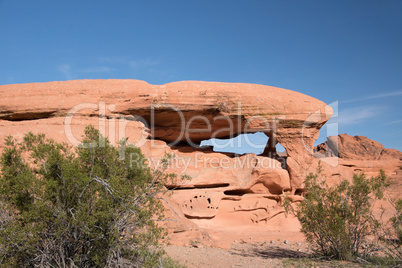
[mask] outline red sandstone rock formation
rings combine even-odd
[[[386,175],[390,177],[394,185],[390,188],[391,198],[402,198],[402,152],[394,149],[388,149],[379,143],[364,136],[352,136],[345,134],[339,134],[341,135],[328,137],[327,141],[319,145],[315,149],[315,157],[322,160],[325,163],[331,163],[331,161],[336,161],[337,165],[333,167],[328,165],[324,165],[324,171],[328,184],[338,183],[340,179],[348,179],[352,178],[353,173],[359,173],[363,172],[369,177],[378,175],[380,170],[385,171]]]
[[[271,139],[270,143],[273,147],[278,141],[286,148],[288,156],[287,163],[292,188],[299,189],[308,170],[304,167],[312,165],[311,149],[321,127],[332,115],[332,109],[321,101],[297,92],[268,86],[247,84],[231,83],[199,82],[194,81],[169,83],[165,85],[151,85],[143,81],[133,80],[79,80],[75,81],[6,85],[0,87],[0,120],[10,122],[33,120],[63,118],[75,107],[75,117],[98,117],[99,113],[110,119],[123,116],[127,118],[132,115],[140,116],[151,129],[153,138],[171,142],[191,142],[196,143],[212,137],[232,137],[240,133],[264,132]],[[106,107],[100,107],[99,103],[104,103]]]
[[[323,161],[325,175],[332,184],[351,177],[352,173],[363,171],[371,175],[377,175],[380,168],[396,178],[400,178],[401,152],[383,148],[382,145],[364,137],[352,137],[344,135],[329,138],[328,142],[313,149],[313,143],[317,139],[321,126],[332,116],[332,110],[321,101],[293,91],[267,86],[246,84],[203,82],[177,82],[164,85],[153,85],[137,80],[81,80],[71,81],[0,86],[0,151],[4,143],[4,136],[11,135],[21,138],[26,132],[44,133],[49,137],[77,145],[86,125],[93,124],[115,144],[123,137],[128,137],[130,142],[140,147],[152,167],[158,167],[158,161],[167,153],[175,154],[168,172],[191,176],[191,180],[178,181],[166,186],[175,191],[169,199],[167,215],[176,221],[168,224],[173,235],[187,239],[212,235],[201,232],[201,228],[220,228],[224,226],[267,226],[282,228],[288,222],[297,229],[298,224],[289,218],[285,219],[281,205],[285,192],[292,203],[302,200],[303,181],[308,172],[315,172],[319,160]],[[263,155],[248,154],[243,156],[212,152],[209,148],[190,147],[206,139],[232,137],[242,133],[252,133],[262,131],[270,138]],[[286,149],[286,156],[280,156],[274,152],[277,141]],[[331,166],[326,163],[338,163]]]
[[[344,159],[365,160],[383,160],[387,159],[394,160],[402,160],[402,153],[397,150],[393,149],[387,149],[379,143],[366,137],[362,136],[352,136],[345,134],[339,134],[341,135],[328,137],[327,141],[317,146],[315,150],[319,155],[332,156],[337,156]]]

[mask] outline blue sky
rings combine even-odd
[[[311,1],[307,0],[259,1],[248,0],[158,1],[114,1],[0,0],[0,85],[5,84],[54,81],[76,79],[141,79],[153,84],[162,84],[174,81],[187,80],[257,83],[291,89],[320,99],[329,104],[338,101],[338,116],[330,122],[337,125],[340,133],[363,135],[380,142],[387,147],[402,150],[402,40],[402,0],[353,0]]]

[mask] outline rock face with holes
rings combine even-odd
[[[385,170],[391,174],[400,160],[400,152],[385,149],[379,144],[362,137],[352,137],[345,135],[330,140],[314,150],[312,145],[318,136],[320,127],[332,116],[332,110],[321,101],[297,92],[268,86],[247,84],[188,81],[171,83],[164,85],[151,85],[143,81],[133,80],[79,80],[74,81],[39,83],[0,86],[0,151],[4,143],[4,139],[8,134],[20,138],[29,131],[36,133],[45,133],[48,137],[74,145],[78,145],[86,125],[92,124],[115,145],[123,137],[129,137],[129,142],[141,148],[151,167],[157,168],[166,153],[173,154],[168,171],[181,175],[187,175],[192,178],[180,180],[165,186],[174,191],[172,195],[166,197],[167,216],[175,221],[166,222],[172,235],[185,240],[208,236],[201,230],[242,226],[285,226],[291,219],[285,218],[281,204],[285,196],[292,202],[302,201],[303,179],[310,172],[314,172],[320,159],[329,178],[335,181],[349,176],[354,172],[362,171],[376,173],[381,165],[380,160],[395,161]],[[230,138],[242,133],[250,133],[263,132],[270,138],[263,155],[248,154],[241,156],[228,153],[217,153],[208,148],[198,147],[200,141],[212,138]],[[276,154],[275,146],[278,142],[286,149],[286,155]],[[340,158],[335,157],[339,153]]]

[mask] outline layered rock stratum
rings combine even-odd
[[[329,138],[326,143],[313,148],[314,141],[318,138],[320,128],[329,120],[333,110],[321,101],[300,93],[275,87],[250,84],[190,81],[170,83],[163,85],[153,85],[137,80],[78,80],[72,81],[7,85],[0,86],[0,151],[4,144],[4,138],[9,135],[20,138],[29,131],[36,133],[45,133],[48,137],[74,145],[78,145],[86,125],[93,124],[114,144],[124,138],[141,149],[151,167],[157,168],[166,153],[174,155],[168,171],[181,175],[188,175],[191,179],[179,181],[165,186],[173,190],[173,195],[166,198],[167,216],[173,220],[168,225],[173,241],[187,241],[195,239],[218,246],[224,245],[220,241],[248,235],[252,232],[258,232],[260,240],[266,238],[261,230],[298,232],[298,223],[293,217],[285,217],[281,204],[285,197],[295,203],[303,199],[303,181],[307,174],[316,170],[320,161],[329,183],[335,183],[342,179],[349,179],[353,173],[365,171],[368,175],[377,175],[381,168],[398,183],[400,176],[401,152],[385,148],[380,144],[366,138],[343,135]],[[262,132],[270,138],[262,155],[249,154],[241,155],[214,152],[209,148],[199,147],[201,141],[213,138],[231,138],[240,134]],[[277,154],[275,147],[278,142],[287,150],[285,155]],[[398,196],[398,190],[392,194]]]

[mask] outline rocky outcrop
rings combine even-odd
[[[352,136],[345,134],[339,134],[341,135],[328,137],[326,142],[319,145],[314,148],[314,156],[322,161],[325,175],[329,184],[339,183],[339,179],[351,179],[354,174],[359,174],[363,172],[369,177],[373,176],[377,176],[382,169],[391,180],[394,186],[389,189],[391,197],[397,199],[402,197],[401,187],[402,179],[402,152],[394,149],[387,149],[380,143],[363,136]],[[335,165],[326,165],[325,163],[335,163]]]
[[[128,141],[141,149],[151,167],[158,168],[160,161],[167,153],[173,155],[167,172],[188,176],[192,179],[179,180],[166,185],[174,193],[166,198],[167,216],[174,221],[167,222],[172,234],[186,238],[210,236],[201,229],[225,226],[276,226],[280,222],[290,222],[284,216],[281,204],[285,196],[292,202],[302,201],[303,181],[307,174],[315,171],[321,159],[327,181],[335,183],[344,178],[350,178],[351,174],[362,171],[375,175],[381,167],[391,176],[399,176],[398,169],[401,164],[401,152],[385,148],[380,144],[364,137],[343,135],[328,138],[328,142],[312,148],[321,127],[332,115],[332,109],[319,100],[293,91],[261,85],[189,81],[171,83],[164,85],[151,85],[143,81],[133,80],[80,80],[71,81],[0,86],[0,151],[4,143],[4,138],[9,135],[20,138],[27,132],[44,133],[49,137],[75,146],[80,142],[85,126],[92,124],[114,144],[128,136]],[[270,138],[263,155],[248,154],[241,156],[235,154],[214,152],[209,148],[198,147],[201,141],[212,138],[229,138],[244,133],[263,132]],[[286,150],[285,154],[276,154],[275,145],[279,142]],[[132,161],[136,164],[136,157],[132,156]]]
[[[171,145],[183,142],[193,145],[198,145],[200,141],[211,138],[233,137],[241,133],[265,132],[273,148],[278,141],[287,149],[287,164],[293,190],[301,187],[303,179],[308,172],[305,167],[311,166],[311,150],[320,128],[332,116],[332,110],[321,101],[297,92],[269,86],[233,83],[200,82],[196,81],[170,83],[163,85],[151,85],[143,81],[135,80],[79,80],[74,81],[39,83],[0,86],[0,121],[16,122],[53,118],[63,118],[70,115],[75,118],[104,117],[108,119],[125,120],[130,122],[141,121],[149,128],[152,138],[166,141]]]
[[[297,202],[302,197],[290,194],[302,188],[303,179],[315,162],[311,149],[321,126],[332,116],[332,110],[321,101],[297,92],[263,85],[190,81],[170,83],[165,85],[151,85],[143,81],[133,80],[79,80],[74,81],[39,83],[0,86],[0,150],[5,136],[12,135],[20,139],[26,132],[45,133],[48,137],[74,145],[78,145],[86,125],[93,124],[115,145],[122,138],[128,137],[130,142],[141,148],[151,167],[157,168],[166,153],[174,154],[168,172],[190,176],[191,180],[180,180],[165,186],[173,190],[173,195],[166,198],[168,214],[175,222],[168,225],[175,235],[191,230],[199,233],[198,227],[219,226],[224,222],[229,222],[233,225],[266,224],[272,218],[283,213],[281,204],[285,191],[291,200]],[[264,132],[270,139],[262,156],[251,154],[241,156],[216,152],[199,147],[200,141],[212,138],[229,138],[244,133]],[[286,156],[276,154],[275,145],[279,142],[286,148]]]
[[[315,149],[316,156],[320,157],[325,156],[336,156],[343,159],[366,160],[373,160],[396,159],[402,160],[402,153],[397,150],[393,149],[387,149],[380,143],[363,136],[352,136],[345,134],[341,134],[337,136],[331,136],[327,138],[327,141],[317,146]]]

